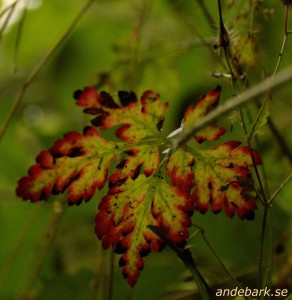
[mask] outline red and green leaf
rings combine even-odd
[[[167,236],[169,240],[176,244],[183,242],[188,238],[188,228],[191,224],[190,216],[194,210],[192,204],[188,198],[188,194],[166,183],[165,179],[157,172],[148,177],[142,174],[134,181],[130,178],[121,185],[112,187],[107,194],[102,200],[99,206],[99,211],[96,217],[96,233],[98,238],[102,240],[102,245],[106,249],[112,246],[116,246],[116,252],[122,254],[119,263],[123,268],[123,274],[131,286],[135,284],[144,265],[142,257],[149,253],[151,248],[156,252],[161,250],[163,243],[148,227],[150,225],[156,226]]]
[[[152,91],[145,92],[139,100],[133,92],[118,92],[115,98],[105,92],[98,93],[94,88],[89,87],[75,93],[76,104],[83,108],[85,113],[95,116],[91,122],[94,127],[85,127],[83,134],[72,132],[67,133],[48,150],[39,154],[34,165],[29,169],[28,175],[18,180],[17,195],[32,202],[49,199],[50,195],[62,193],[67,190],[69,204],[79,204],[90,200],[97,189],[102,189],[108,181],[108,193],[101,199],[95,221],[95,231],[104,248],[114,247],[116,252],[121,254],[120,263],[125,277],[130,285],[134,286],[144,265],[143,257],[153,249],[156,253],[161,250],[165,243],[147,226],[151,225],[161,231],[169,241],[177,245],[184,246],[189,236],[188,229],[191,225],[191,216],[196,210],[204,213],[210,208],[215,214],[223,209],[230,218],[236,213],[240,218],[252,219],[256,206],[250,169],[261,162],[259,155],[247,147],[233,141],[222,144],[210,150],[197,150],[188,145],[172,150],[172,141],[164,138],[161,131],[168,105],[160,101],[160,96]],[[194,122],[203,117],[219,104],[220,86],[198,99],[197,103],[192,105],[186,110],[182,128],[187,131],[191,130]],[[225,133],[225,129],[215,123],[199,131],[194,137],[198,143],[217,140]],[[105,130],[117,126],[116,135],[122,141],[115,142],[101,136],[100,130]],[[115,161],[116,167],[108,177],[109,168]],[[168,149],[161,153],[160,148],[161,144]]]
[[[166,112],[168,108],[168,103],[162,103],[160,100],[160,95],[150,91],[144,92],[139,102],[135,93],[131,92],[120,91],[115,99],[109,94],[105,92],[98,93],[94,88],[88,87],[83,90],[84,91],[78,90],[74,95],[77,101],[77,105],[84,108],[84,112],[95,116],[95,118],[91,121],[93,125],[103,130],[110,128],[117,125],[121,125],[116,132],[117,137],[129,143],[136,142],[148,136],[153,136],[157,137],[157,133],[159,133],[162,127]]]
[[[173,185],[177,186],[183,189],[191,190],[191,198],[194,203],[196,210],[205,213],[210,207],[213,212],[217,213],[223,209],[230,218],[237,212],[240,218],[252,219],[256,208],[256,204],[254,198],[250,193],[253,189],[253,184],[249,167],[253,167],[252,154],[256,164],[261,164],[261,160],[259,156],[256,152],[245,146],[240,146],[239,142],[230,141],[210,150],[179,149],[175,151],[168,162],[167,169]]]
[[[68,200],[69,204],[80,204],[83,200],[86,202],[90,200],[94,194],[96,189],[102,189],[106,183],[108,170],[111,163],[117,154],[121,151],[118,144],[104,139],[94,127],[85,127],[83,135],[76,132],[70,132],[64,135],[64,138],[57,141],[49,151],[42,151],[38,156],[36,160],[37,163],[30,168],[27,176],[20,179],[18,183],[17,194],[25,200],[30,200],[34,202],[41,200],[47,200],[51,194],[56,194],[63,193],[67,188],[68,192]]]
[[[200,97],[200,98],[196,104],[191,104],[187,109],[184,115],[183,126],[184,131],[188,131],[192,126],[195,121],[205,116],[213,109],[218,106],[220,98],[221,87],[217,86],[215,89]],[[206,127],[198,132],[197,133],[194,138],[199,144],[207,140],[213,141],[218,139],[225,134],[226,130],[218,125],[214,124]]]
[[[160,159],[159,150],[157,146],[149,144],[151,145],[143,145],[132,148],[126,149],[125,153],[130,156],[120,161],[118,165],[116,166],[117,170],[111,174],[109,178],[109,182],[112,186],[120,183],[124,181],[129,177],[133,179],[137,178],[140,173],[141,168],[147,177],[151,175],[158,168],[160,163]]]

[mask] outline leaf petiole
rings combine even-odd
[[[184,264],[189,270],[193,276],[196,283],[199,291],[203,300],[207,300],[211,298],[209,298],[209,294],[213,294],[210,288],[198,269],[191,253],[190,249],[186,248],[182,249],[179,248],[166,237],[156,226],[148,225],[148,228],[152,231],[168,245],[177,255]]]

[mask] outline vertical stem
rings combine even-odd
[[[156,227],[151,225],[148,225],[149,229],[151,230],[160,238],[174,251],[184,264],[187,269],[191,272],[198,288],[202,300],[208,300],[209,298],[209,294],[213,294],[210,288],[205,280],[197,268],[196,264],[193,258],[192,254],[190,250],[186,248],[185,249],[181,249],[179,248],[175,245]]]
[[[13,3],[6,9],[5,9],[3,14],[1,14],[1,18],[3,16],[5,12],[9,12],[6,14],[8,14],[4,21],[2,26],[0,30],[0,43],[1,41],[1,40],[7,26],[8,25],[11,18],[15,10],[16,6],[18,2],[18,0]]]
[[[18,55],[20,42],[23,29],[23,28],[27,13],[27,9],[29,2],[29,0],[26,0],[24,9],[19,23],[16,35],[15,45],[14,52],[14,59],[13,57],[14,63],[14,73],[16,73],[18,68]]]
[[[264,251],[266,240],[266,230],[268,217],[269,211],[269,207],[267,206],[264,207],[264,212],[263,216],[261,233],[260,246],[259,262],[258,269],[258,283],[257,285],[259,290],[262,286],[263,282],[263,275],[264,257]]]
[[[112,300],[113,298],[113,294],[114,278],[114,272],[115,260],[115,256],[114,251],[115,250],[111,249],[110,258],[110,272],[109,276],[110,276],[109,280],[108,291],[108,300]]]
[[[67,208],[67,204],[64,198],[56,203],[59,206],[58,211],[53,211],[53,214],[50,219],[47,226],[43,232],[38,245],[37,246],[37,255],[32,263],[32,264],[28,271],[28,275],[24,283],[23,288],[19,292],[16,298],[20,300],[24,300],[29,299],[33,292],[33,288],[38,279],[47,256],[51,244],[52,244],[57,233],[62,220]]]
[[[274,76],[278,71],[279,67],[282,60],[283,55],[285,47],[286,47],[287,39],[288,39],[288,35],[292,33],[292,32],[288,31],[288,25],[289,9],[289,5],[285,5],[285,12],[284,19],[285,17],[284,24],[284,36],[281,49],[279,53],[278,59],[274,72]]]
[[[25,94],[27,89],[31,83],[39,74],[43,69],[46,64],[56,51],[63,42],[71,32],[85,12],[88,10],[91,5],[95,0],[88,0],[85,4],[80,10],[75,17],[63,34],[56,43],[44,56],[27,77],[24,82],[17,95],[12,106],[11,110],[8,114],[0,131],[0,141],[1,141],[5,133],[22,100]]]
[[[207,8],[205,3],[207,2],[203,0],[197,0],[200,7],[206,19],[208,24],[213,31],[213,27],[215,23],[215,22],[212,16]]]
[[[264,256],[264,252],[266,241],[266,231],[269,214],[270,203],[267,199],[263,193],[265,205],[264,206],[264,213],[262,223],[261,239],[260,250],[259,264],[258,277],[258,287],[259,289],[263,287],[264,281],[263,283]],[[284,35],[283,40],[281,48],[276,66],[274,70],[273,77],[275,77],[279,69],[280,63],[281,63],[285,47],[287,42],[288,36],[291,32],[288,31],[288,23],[289,9],[289,5],[285,5]],[[263,108],[268,100],[268,97],[266,97],[263,102],[261,109],[258,114],[262,114]]]
[[[274,199],[283,188],[289,181],[292,177],[292,173],[289,174],[289,175],[280,186],[274,193],[270,198],[268,202],[269,205],[271,206],[274,200]]]
[[[18,238],[16,244],[10,253],[4,264],[1,266],[0,281],[0,290],[1,290],[8,276],[16,262],[16,258],[18,257],[27,237],[32,227],[35,223],[36,222],[36,218],[39,216],[40,210],[42,207],[42,205],[36,205],[33,210],[27,221],[24,225],[21,230]]]
[[[101,243],[98,247],[97,259],[96,269],[91,285],[91,300],[107,299],[107,288],[106,275],[105,277],[106,271],[107,254],[103,249]]]
[[[196,225],[193,225],[198,228],[198,231],[202,237],[204,241],[212,253],[218,261],[219,262],[221,266],[228,275],[235,285],[236,287],[243,288],[242,286],[236,279],[229,269],[224,263],[211,244],[207,238],[205,234],[204,229]],[[248,300],[249,298],[250,297],[244,296],[244,298]]]
[[[188,249],[183,249],[178,255],[178,256],[182,261],[187,268],[189,269],[195,280],[199,291],[203,300],[205,300],[209,299],[208,291],[208,289],[211,294],[211,291],[207,284],[205,280],[197,268],[194,260],[190,250]]]

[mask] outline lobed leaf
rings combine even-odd
[[[253,219],[256,206],[253,194],[252,196],[253,184],[249,167],[253,167],[252,154],[257,165],[262,163],[260,157],[255,151],[251,151],[249,147],[244,146],[240,146],[240,142],[230,141],[210,150],[195,150],[190,148],[178,149],[173,153],[167,165],[167,170],[173,185],[187,191],[191,191],[191,199],[194,203],[195,209],[203,213],[207,211],[210,205],[212,211],[217,213],[223,209],[230,218],[237,212],[238,216],[242,219]]]
[[[185,241],[189,235],[187,228],[191,225],[191,221],[190,216],[194,210],[192,204],[188,199],[188,195],[179,189],[166,183],[165,179],[159,173],[155,172],[151,176],[147,177],[142,173],[136,180],[129,178],[121,185],[117,185],[111,188],[108,193],[102,200],[99,206],[99,211],[96,217],[96,234],[102,241],[103,248],[106,249],[116,245],[116,252],[122,254],[118,264],[123,268],[123,274],[131,286],[134,286],[144,265],[143,256],[147,255],[152,249],[156,252],[161,251],[164,242],[148,228],[149,224],[157,227],[173,242],[177,244]]]
[[[167,141],[161,134],[162,124],[169,104],[160,102],[160,96],[152,91],[145,92],[139,101],[133,92],[118,92],[116,99],[105,92],[98,93],[94,88],[89,87],[74,93],[78,106],[83,107],[84,112],[94,116],[92,123],[95,127],[85,127],[83,134],[69,132],[54,144],[52,148],[39,154],[34,165],[29,169],[28,175],[18,180],[17,195],[32,202],[49,199],[50,194],[58,194],[68,190],[68,204],[77,204],[91,200],[97,188],[102,190],[107,180],[109,187],[107,194],[101,199],[95,221],[96,236],[101,240],[104,249],[112,247],[121,255],[119,263],[123,270],[123,274],[130,285],[134,286],[144,265],[143,257],[153,249],[157,253],[165,244],[154,232],[149,229],[149,224],[164,234],[170,242],[183,247],[189,236],[188,229],[191,225],[191,217],[195,210],[205,213],[210,207],[213,212],[217,213],[223,209],[230,218],[236,213],[240,218],[253,219],[256,205],[253,193],[253,183],[249,169],[253,167],[252,154],[255,164],[261,164],[260,156],[249,148],[235,141],[224,143],[210,150],[197,150],[188,145],[160,153],[159,146]],[[220,86],[201,97],[197,103],[190,106],[185,112],[182,129],[188,130],[196,120],[203,117],[219,104]],[[199,131],[194,137],[199,144],[206,140],[218,140],[226,130],[215,123]],[[114,142],[102,137],[98,129],[104,130],[117,126],[116,136],[123,141]],[[116,167],[108,177],[109,166],[116,160]]]
[[[144,174],[148,177],[159,167],[160,159],[158,146],[153,145],[149,145],[144,145],[138,146],[128,149],[124,152],[130,156],[120,161],[118,165],[116,166],[117,170],[111,174],[108,181],[111,186],[122,183],[128,178],[136,179],[139,175],[142,168]]]
[[[134,92],[119,91],[116,100],[109,94],[105,92],[98,93],[93,87],[86,87],[83,91],[79,90],[73,94],[77,101],[77,105],[84,108],[84,112],[95,116],[95,118],[91,121],[93,125],[103,130],[119,125],[120,125],[116,132],[117,137],[129,143],[136,142],[148,136],[157,136],[162,127],[166,112],[168,108],[168,103],[162,103],[160,100],[160,95],[150,91],[144,92],[139,102],[136,95]]]
[[[64,135],[64,138],[57,141],[49,151],[42,151],[38,156],[36,160],[37,163],[30,168],[28,172],[28,176],[24,177],[19,180],[16,192],[19,197],[34,202],[41,200],[47,200],[51,194],[56,194],[63,193],[66,188],[68,188],[68,200],[69,204],[80,204],[83,200],[86,202],[90,200],[94,194],[96,189],[103,188],[107,179],[108,168],[115,157],[121,150],[119,145],[113,142],[104,139],[94,127],[85,127],[83,135],[76,132],[70,132]]]
[[[220,98],[221,87],[217,86],[215,89],[200,97],[196,104],[191,104],[187,109],[184,115],[183,126],[183,130],[187,131],[191,128],[194,121],[203,117],[209,113],[213,109],[218,106]],[[207,140],[213,141],[218,139],[225,134],[226,130],[218,125],[214,124],[206,127],[198,132],[194,137],[197,142],[201,143]]]

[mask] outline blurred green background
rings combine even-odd
[[[201,1],[167,0],[99,0],[94,3],[49,60],[37,78],[31,82],[0,144],[0,299],[71,299],[194,299],[196,288],[188,272],[173,252],[167,249],[158,254],[152,254],[145,258],[145,267],[134,289],[128,287],[118,266],[118,257],[113,257],[109,251],[104,252],[94,233],[94,219],[99,201],[106,191],[98,192],[90,202],[77,207],[62,206],[62,196],[54,197],[45,203],[30,204],[16,197],[15,191],[17,180],[25,174],[39,152],[49,147],[66,132],[73,130],[81,132],[89,120],[75,105],[72,95],[74,91],[89,85],[95,85],[110,92],[121,90],[135,90],[139,96],[144,90],[151,89],[161,94],[162,100],[170,102],[170,106],[164,128],[166,133],[178,128],[186,106],[218,84],[222,86],[222,103],[233,95],[231,83],[225,77],[216,78],[211,75],[212,71],[228,72],[223,54],[213,49],[218,29],[218,11],[216,1],[205,1],[205,12]],[[0,59],[0,124],[3,125],[25,80],[42,58],[57,42],[85,1],[32,0],[28,1],[16,1],[15,10],[5,29],[1,30]],[[232,42],[254,35],[253,53],[248,52],[245,68],[249,85],[254,85],[273,73],[283,39],[284,17],[284,6],[278,1],[227,1],[222,1],[224,18],[231,31]],[[263,208],[259,202],[255,221],[242,221],[236,216],[229,220],[223,212],[217,215],[209,212],[205,215],[194,213],[193,224],[204,228],[206,237],[223,261],[243,285],[256,286]],[[266,262],[273,262],[270,272],[273,287],[288,288],[292,291],[292,259],[291,244],[292,186],[290,181],[282,190],[270,211],[265,252]],[[258,143],[253,144],[261,154],[264,162],[266,193],[271,196],[291,172],[291,162],[267,126],[263,126],[258,137]],[[270,116],[288,148],[292,146],[291,126],[292,86],[290,82],[272,93],[270,107]],[[198,233],[189,242],[199,267],[212,286],[232,286],[228,277],[202,238]],[[228,133],[223,140],[237,139],[245,142],[245,136],[236,116],[232,113],[232,117],[221,120],[227,127],[233,119],[233,131]],[[280,67],[280,70],[292,64],[292,41],[289,37]],[[242,111],[254,120],[257,110],[252,103]],[[115,266],[113,287],[110,282],[111,260]],[[0,25],[4,28],[7,14],[1,13]],[[12,2],[0,1],[1,12]],[[254,15],[248,13],[250,3],[255,3]],[[23,8],[24,3],[30,3],[26,12]],[[190,232],[198,232],[194,225]],[[247,121],[249,129],[252,121]]]

